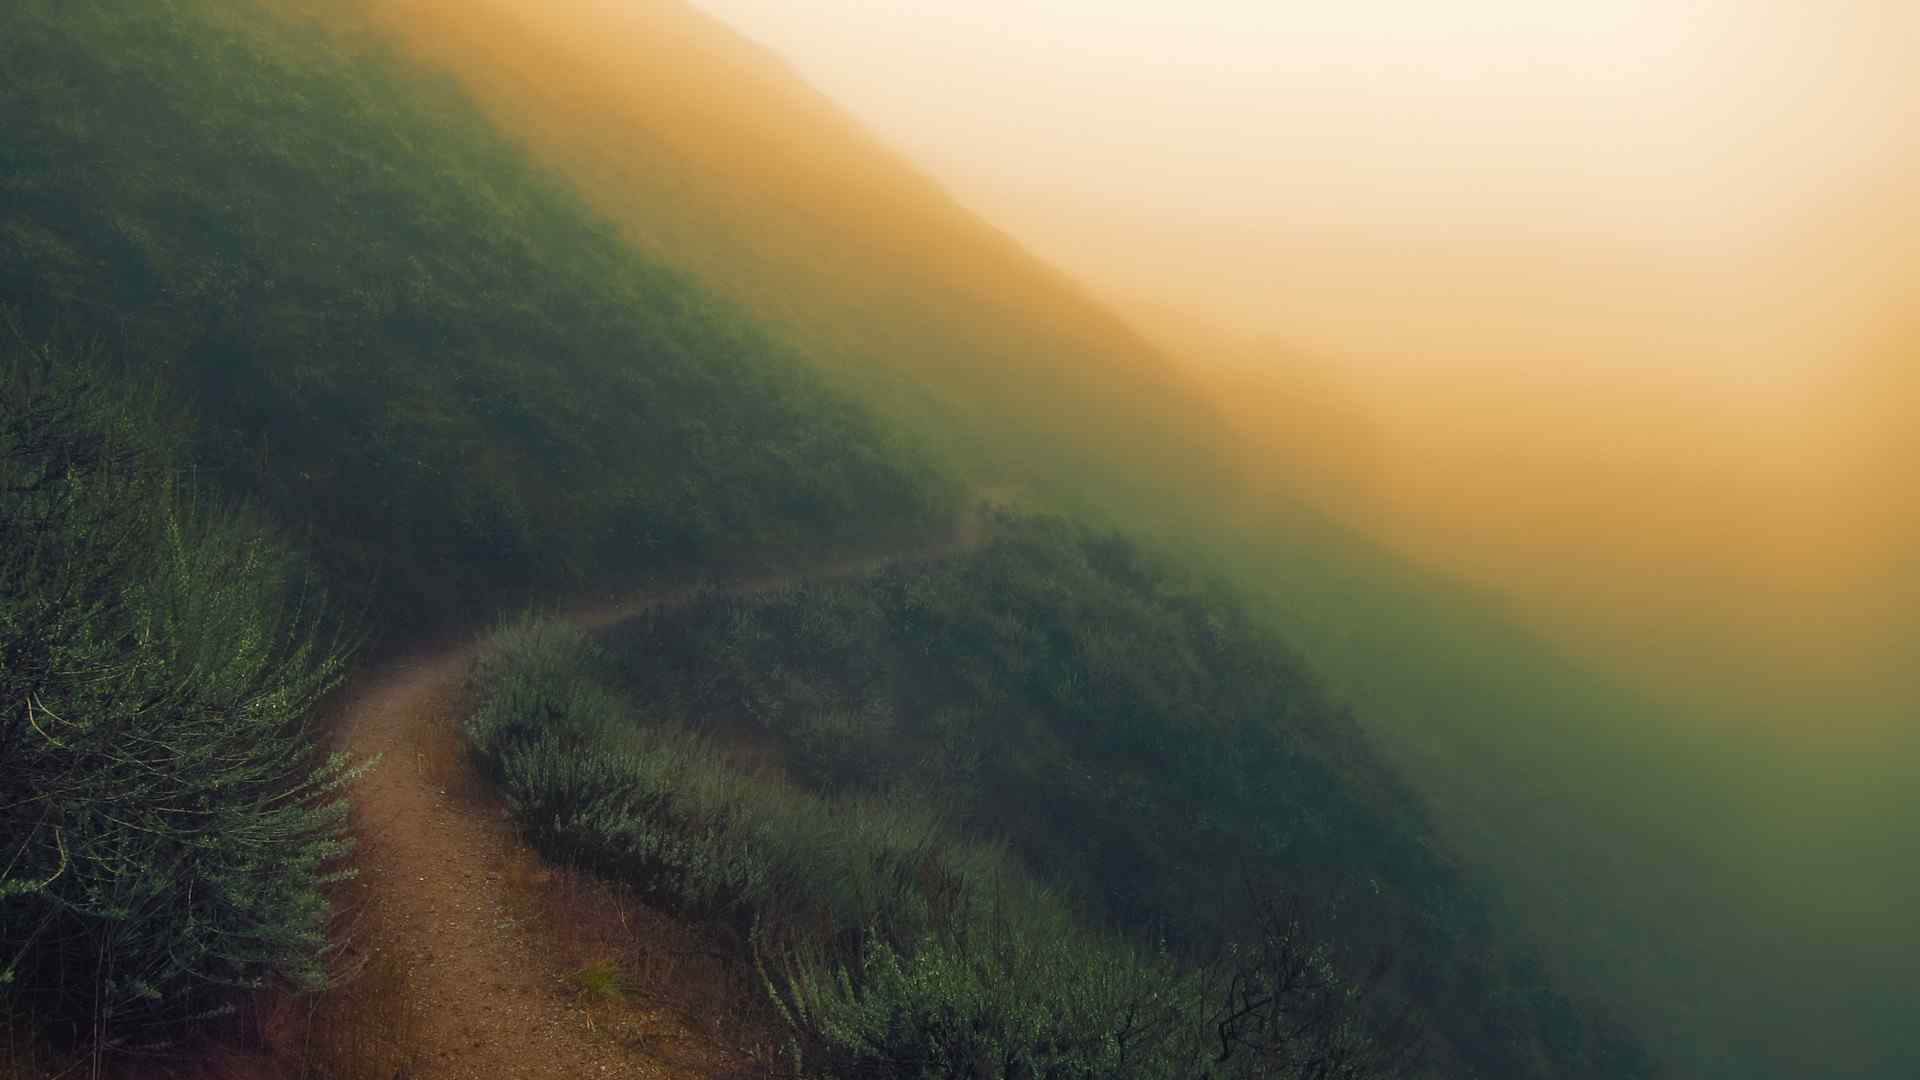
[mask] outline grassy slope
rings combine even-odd
[[[760,597],[718,599],[629,624],[609,636],[621,684],[650,705],[655,718],[755,744],[770,739],[799,783],[822,791],[913,792],[978,832],[1011,837],[1025,859],[1111,917],[1195,943],[1220,932],[1238,885],[1223,868],[1257,866],[1284,851],[1290,885],[1361,918],[1363,882],[1384,877],[1408,901],[1439,878],[1441,892],[1459,886],[1444,857],[1431,850],[1418,804],[1282,643],[1259,626],[1223,584],[1199,581],[1116,534],[1091,532],[1055,519],[1007,519],[984,548],[939,564],[903,566],[866,579],[803,583]]]
[[[942,1012],[999,1032],[1007,1016],[1029,1014],[1033,978],[1004,958],[1030,955],[981,911],[1012,910],[1017,941],[1058,938],[1081,950],[1048,962],[1040,1002],[1102,1001],[1091,1016],[1020,1044],[1081,1043],[1125,1013],[1127,997],[1103,998],[1093,987],[1168,985],[1181,1032],[1213,1031],[1220,973],[1204,959],[1252,933],[1247,885],[1305,896],[1314,920],[1306,940],[1357,988],[1378,947],[1394,954],[1387,999],[1411,1006],[1436,1055],[1437,1075],[1623,1077],[1644,1074],[1638,1049],[1555,993],[1533,955],[1505,943],[1471,884],[1433,838],[1419,806],[1352,723],[1222,583],[1205,583],[1120,537],[1049,519],[1005,519],[985,548],[940,563],[901,566],[864,579],[800,583],[766,595],[718,596],[633,621],[591,650],[554,627],[512,625],[497,636],[475,678],[482,709],[467,730],[522,818],[549,850],[626,878],[667,902],[724,923],[808,927],[828,959],[855,969],[876,940],[912,964],[984,972],[988,986],[952,986],[924,972],[908,980],[930,994],[926,1011],[908,1008],[873,970],[852,978],[854,1013],[894,1016],[904,1044],[944,1043]],[[1068,1074],[1164,1075],[1165,1061],[1122,1069],[1075,1054]],[[1020,900],[1003,888],[1034,877],[1059,900]],[[1003,844],[1015,863],[966,854],[981,842]],[[936,866],[902,875],[917,851],[934,853]],[[1149,958],[1163,948],[1185,975],[1173,977]],[[905,1067],[890,1050],[862,1059],[890,1069]],[[768,760],[776,778],[728,762]]]
[[[318,886],[338,853],[343,804],[289,798],[311,760],[300,727],[340,658],[303,654],[295,638],[322,621],[318,592],[357,594],[375,631],[408,631],[524,595],[895,541],[947,529],[953,487],[724,303],[634,252],[443,83],[434,83],[367,43],[300,31],[215,0],[131,5],[27,1],[0,9],[0,409],[6,431],[0,643],[5,873],[0,888],[0,1021],[30,1010],[54,1033],[86,1033],[109,1005],[113,1038],[143,1019],[178,1020],[232,991],[207,980],[315,981],[328,913]],[[140,483],[123,482],[59,448],[97,443],[86,408],[54,425],[51,443],[29,430],[48,386],[83,376],[158,403],[109,422],[137,452]],[[256,505],[246,513],[211,512],[230,499]]]
[[[635,626],[611,640],[627,687],[659,718],[754,742],[772,740],[798,781],[826,794],[910,792],[978,835],[1003,838],[1047,881],[1077,897],[1095,919],[1149,939],[1200,949],[1239,930],[1243,876],[1279,881],[1311,898],[1331,946],[1352,961],[1389,942],[1396,953],[1398,982],[1452,1052],[1484,1075],[1530,1075],[1540,1051],[1553,1075],[1630,1075],[1632,1053],[1584,1023],[1531,962],[1494,933],[1484,901],[1431,834],[1423,811],[1353,723],[1223,583],[1201,581],[1117,536],[1045,520],[1007,522],[987,549],[940,566],[901,568],[873,580],[802,586],[765,599],[717,602]]]
[[[341,577],[381,576],[388,613],[439,611],[460,599],[685,569],[785,547],[871,543],[890,532],[928,528],[943,504],[942,483],[859,411],[829,393],[731,307],[627,248],[564,188],[536,169],[453,92],[351,39],[288,31],[205,4],[58,4],[29,0],[0,15],[0,116],[9,137],[0,144],[0,299],[39,323],[85,323],[136,352],[200,409],[198,464],[289,523],[314,528]]]
[[[620,880],[654,903],[708,923],[727,960],[751,971],[792,1025],[786,1054],[811,1075],[941,1078],[989,1069],[984,1075],[1178,1077],[1206,1069],[1205,987],[1153,953],[1089,930],[998,847],[957,836],[923,801],[900,798],[826,798],[784,782],[776,770],[739,768],[722,745],[653,715],[648,701],[618,692],[620,657],[598,649],[583,634],[556,623],[522,619],[502,626],[485,644],[469,679],[474,710],[462,730],[542,853]],[[1109,1037],[1129,1008],[1143,1005],[1178,1022],[1131,1046]]]
[[[1213,409],[1159,352],[1064,278],[949,199],[937,186],[789,74],[775,58],[680,3],[452,3],[447,0],[342,0],[319,9],[365,8],[423,57],[449,66],[479,99],[565,172],[639,244],[741,301],[869,401],[946,451],[946,461],[983,487],[1010,483],[1057,505],[1113,511],[1117,506],[1189,507],[1235,480]]]

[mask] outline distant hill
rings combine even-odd
[[[780,59],[684,3],[518,3],[379,0],[362,6],[424,58],[443,63],[520,138],[566,171],[638,244],[746,305],[891,416],[908,421],[982,485],[1010,481],[1057,504],[1105,508],[1145,502],[1165,511],[1222,497],[1240,482],[1214,403],[1172,361],[1069,280],[948,197],[940,187],[795,76]]]
[[[1316,494],[1345,498],[1369,478],[1366,423],[1327,412],[1317,384],[1254,375],[1200,379],[1074,284],[963,207],[767,52],[687,4],[670,0],[454,3],[449,0],[302,0],[334,15],[351,7],[385,27],[414,54],[446,68],[511,133],[566,174],[635,243],[749,309],[831,378],[929,446],[964,482],[1034,506],[1089,514],[1180,545],[1193,560],[1225,570],[1262,601],[1261,612],[1352,702],[1363,724],[1436,807],[1441,830],[1502,882],[1515,924],[1556,944],[1549,957],[1567,984],[1606,994],[1655,1031],[1678,1068],[1704,1075],[1792,1074],[1870,1056],[1874,1020],[1828,998],[1825,1045],[1813,1049],[1778,1020],[1800,1009],[1800,973],[1831,964],[1810,946],[1762,971],[1773,938],[1765,920],[1722,922],[1714,935],[1691,930],[1726,894],[1766,895],[1770,863],[1746,853],[1753,838],[1738,816],[1758,795],[1712,733],[1543,642],[1498,597],[1412,563],[1373,536],[1316,510]],[[1300,428],[1262,427],[1253,402],[1280,407]],[[1737,1002],[1718,990],[1732,981],[1749,988]]]

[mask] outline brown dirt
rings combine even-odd
[[[386,1056],[352,1070],[401,1078],[473,1078],[707,1077],[759,1073],[772,1040],[740,993],[752,991],[701,945],[698,930],[624,900],[608,888],[538,863],[473,772],[453,733],[462,679],[478,641],[429,650],[362,679],[346,698],[338,719],[339,742],[357,755],[382,755],[381,764],[354,789],[361,875],[348,889],[347,907],[376,913],[350,946],[350,956],[372,973],[366,998],[386,1002],[393,1031],[360,1033],[356,1041],[387,1045]],[[750,595],[805,581],[865,575],[894,565],[941,560],[984,543],[987,525],[974,514],[939,544],[696,589],[660,590],[578,608],[567,617],[589,630],[712,594]],[[582,986],[581,969],[604,961],[621,972],[620,1001],[596,998]],[[352,982],[335,994],[354,995]]]
[[[528,916],[526,852],[504,817],[447,780],[428,742],[436,729],[448,729],[471,647],[458,647],[393,667],[355,693],[343,714],[342,740],[358,752],[383,754],[383,763],[356,788],[363,848],[357,887],[383,916],[368,940],[355,943],[366,961],[397,961],[405,976],[414,1045],[394,1074],[410,1078],[691,1077],[738,1071],[728,1052],[669,1013],[657,1012],[645,1032],[614,1029],[575,979],[577,971]],[[643,1049],[643,1041],[705,1048],[704,1060],[665,1061]]]

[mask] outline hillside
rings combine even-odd
[[[1777,887],[1783,871],[1767,847],[1792,816],[1736,728],[1746,713],[1706,720],[1545,641],[1498,595],[1411,561],[1382,539],[1313,511],[1313,496],[1368,479],[1365,426],[1320,411],[1313,382],[1276,386],[1266,376],[1204,384],[874,139],[773,56],[683,2],[447,5],[433,0],[366,0],[317,9],[358,12],[463,84],[498,122],[559,168],[631,239],[755,312],[834,381],[928,444],[954,474],[1035,508],[1083,514],[1174,545],[1186,560],[1223,571],[1256,602],[1256,612],[1315,666],[1432,808],[1435,828],[1496,881],[1503,919],[1543,942],[1555,977],[1628,1013],[1678,1071],[1703,1076],[1797,1075],[1833,1068],[1886,1071],[1883,1040],[1898,980],[1854,986],[1856,972],[1884,972],[1874,931],[1857,933],[1842,956],[1822,934],[1779,937],[1811,916]],[[1895,892],[1822,911],[1892,931]],[[1608,552],[1634,544],[1630,529],[1582,537],[1582,552]],[[1297,423],[1284,431],[1245,407],[1261,395]],[[1729,895],[1754,898],[1754,912],[1736,919],[1719,916]],[[1795,1019],[1812,1014],[1822,1038],[1804,1038]],[[1820,783],[1795,782],[1806,799],[1828,799]],[[1887,806],[1891,789],[1877,782],[1873,806]]]
[[[1365,545],[1311,518],[1232,516],[1232,453],[1204,399],[1128,330],[898,165],[875,169],[837,217],[807,210],[867,169],[840,157],[761,188],[794,200],[700,262],[663,241],[630,245],[592,183],[549,172],[451,85],[358,33],[203,0],[146,6],[28,0],[0,15],[0,302],[8,311],[6,523],[40,539],[7,549],[5,737],[33,747],[35,772],[9,768],[4,841],[21,856],[0,892],[7,1003],[81,1043],[132,1015],[203,1016],[234,988],[325,986],[328,888],[348,868],[342,790],[355,769],[305,733],[359,641],[369,653],[528,601],[925,549],[948,535],[978,486],[1010,490],[1022,506],[1121,522],[1125,533],[1020,509],[985,548],[760,601],[690,608],[610,669],[591,643],[543,638],[475,673],[467,735],[536,840],[562,839],[684,918],[735,931],[740,965],[782,964],[775,1000],[814,1052],[928,1076],[984,1049],[939,1020],[964,1003],[1011,1075],[1050,1061],[1068,1074],[1183,1075],[1213,1031],[1221,1064],[1248,1076],[1322,1053],[1376,1076],[1409,1016],[1438,1068],[1502,1075],[1631,1075],[1645,1068],[1635,1043],[1562,994],[1373,742],[1284,643],[1344,630],[1355,596],[1433,595],[1413,573],[1354,575]],[[746,187],[703,182],[694,157],[663,145],[640,205],[703,244]],[[738,693],[802,724],[759,732],[778,769],[743,773],[694,733]],[[713,27],[662,7],[688,67],[758,98],[763,62],[700,59]],[[744,162],[779,162],[737,104],[687,118]],[[1121,1038],[1145,999],[1173,1010],[1136,1061]],[[868,860],[890,889],[847,899],[840,859]],[[134,924],[155,978],[114,975]],[[1235,898],[1238,883],[1299,891],[1301,908]],[[981,789],[930,796],[976,757]],[[904,792],[928,793],[898,819],[868,809]],[[767,939],[768,895],[802,908]],[[531,655],[539,694],[517,696],[515,663]],[[142,884],[137,902],[102,899],[100,881]],[[906,754],[952,736],[953,762]],[[1058,959],[1073,977],[1055,985],[1028,976]],[[1085,853],[1047,822],[1102,838]],[[864,243],[836,242],[872,206]]]
[[[562,185],[530,163],[443,84],[318,33],[264,28],[255,14],[218,18],[198,8],[122,12],[26,3],[8,12],[7,141],[0,155],[8,195],[0,217],[0,298],[34,329],[83,326],[174,388],[197,410],[195,465],[227,490],[254,497],[285,523],[316,530],[344,585],[379,579],[383,622],[433,617],[464,601],[691,568],[788,545],[853,544],[924,526],[951,495],[911,451],[813,378],[737,309],[626,247]]]
[[[564,171],[635,243],[741,302],[871,404],[945,450],[944,461],[983,486],[1014,485],[1054,504],[1112,512],[1119,506],[1197,507],[1234,485],[1234,463],[1218,437],[1216,412],[1170,360],[1068,280],[968,211],[789,72],[781,61],[683,3],[446,4],[436,0],[344,4],[392,32],[417,56],[448,69],[510,131]]]
[[[1309,1076],[1318,1060],[1337,1075],[1649,1075],[1637,1044],[1551,989],[1536,956],[1496,928],[1476,887],[1429,830],[1422,807],[1281,643],[1255,625],[1224,583],[1197,580],[1118,535],[1003,515],[978,546],[865,574],[809,577],[676,600],[591,640],[539,619],[506,624],[490,639],[472,685],[481,706],[464,728],[536,845],[552,856],[594,868],[665,906],[750,935],[776,998],[801,1029],[804,1059],[833,1061],[832,1075],[940,1076],[983,1053],[1012,1075]]]

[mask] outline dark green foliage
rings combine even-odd
[[[342,758],[318,762],[301,722],[342,671],[343,654],[320,637],[321,605],[299,587],[307,575],[265,527],[245,514],[215,510],[176,489],[157,415],[91,362],[9,341],[0,379],[0,799],[0,993],[72,1036],[119,1038],[215,1006],[224,990],[275,979],[306,987],[320,983],[328,912],[322,889],[348,848],[341,787],[353,774]]]
[[[1167,953],[1085,928],[1067,904],[997,846],[969,839],[905,796],[823,796],[733,764],[725,745],[674,725],[650,724],[632,702],[606,686],[614,660],[579,633],[551,623],[523,619],[499,629],[473,668],[467,736],[541,850],[634,885],[656,901],[734,929],[801,1040],[800,1065],[829,1074],[898,1077],[1229,1077],[1278,1075],[1260,1053],[1211,1041],[1233,1000],[1224,990],[1263,977],[1236,952],[1220,964],[1182,965]],[[1308,1057],[1316,1046],[1353,1065],[1350,1077],[1388,1076],[1366,1023],[1364,994],[1315,953],[1323,982],[1286,1000],[1311,1005],[1324,1030],[1299,1027],[1275,1042]],[[1271,1017],[1278,997],[1271,997],[1246,1014]]]
[[[0,301],[139,334],[145,362],[197,401],[196,460],[226,488],[256,498],[281,522],[313,526],[336,577],[384,582],[383,619],[541,589],[672,571],[803,545],[872,543],[937,519],[940,483],[860,411],[821,390],[796,361],[726,306],[636,254],[445,85],[418,76],[365,41],[285,25],[247,6],[199,0],[127,4],[95,0],[20,0],[0,19]]]
[[[1450,1067],[1478,1075],[1641,1076],[1647,1069],[1630,1042],[1576,1010],[1524,961],[1506,964],[1482,902],[1435,846],[1419,811],[1350,722],[1231,598],[1116,537],[1049,520],[1004,520],[982,550],[873,576],[694,603],[630,621],[602,647],[552,624],[524,621],[501,630],[475,672],[469,737],[542,849],[638,886],[657,900],[733,927],[759,944],[777,998],[832,1062],[900,1075],[1200,1075],[1205,1067],[1263,1075],[1391,1075],[1430,1030]],[[791,777],[730,765],[743,749],[777,746]],[[1271,899],[1283,892],[1313,896],[1317,925]]]
[[[1190,955],[1205,955],[1242,932],[1256,913],[1242,884],[1247,877],[1314,898],[1323,960],[1359,979],[1382,945],[1393,948],[1392,993],[1414,1004],[1464,1064],[1488,1075],[1632,1075],[1631,1070],[1589,1070],[1590,1044],[1618,1039],[1552,990],[1540,968],[1504,964],[1488,909],[1465,875],[1440,849],[1415,798],[1394,778],[1348,716],[1330,703],[1284,647],[1230,595],[1117,536],[1049,519],[1004,520],[985,549],[941,563],[897,568],[869,579],[805,584],[764,596],[728,598],[633,621],[613,637],[609,673],[662,720],[722,737],[778,745],[796,780],[825,796],[904,799],[941,810],[970,835],[997,838],[1093,919]]]
[[[1012,871],[1004,853],[991,846],[954,844],[939,820],[887,798],[832,803],[764,775],[736,770],[718,745],[683,729],[639,722],[629,702],[594,676],[608,661],[583,635],[552,623],[522,619],[497,631],[471,674],[472,711],[462,728],[538,846],[552,854],[637,883],[656,899],[675,907],[780,938],[832,940],[841,933],[882,926],[890,939],[912,941],[972,921]]]

